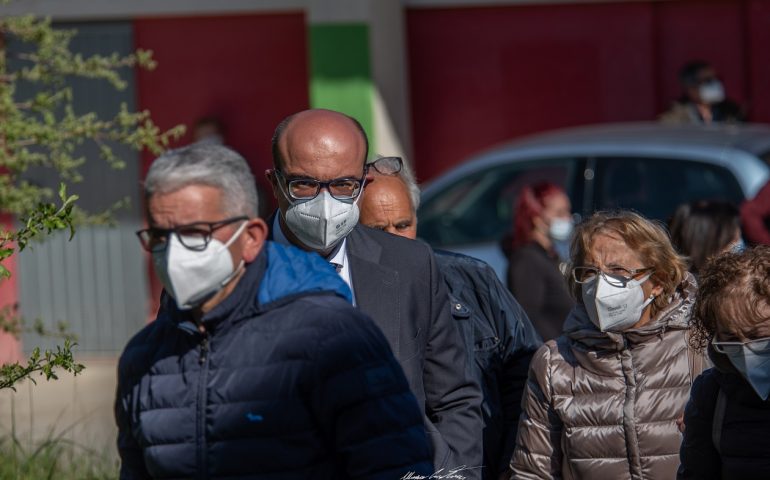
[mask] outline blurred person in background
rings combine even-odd
[[[702,351],[706,349],[714,365],[695,381],[685,412],[686,427],[681,448],[681,463],[677,479],[716,480],[720,479],[763,480],[770,478],[770,403],[768,399],[770,392],[770,246],[760,246],[742,253],[727,254],[717,258],[703,269],[694,316],[694,331],[691,340],[692,345]]]
[[[672,124],[708,124],[720,122],[740,122],[744,120],[744,113],[739,105],[726,97],[723,84],[719,79],[713,66],[704,61],[697,60],[689,62],[682,67],[679,74],[679,79],[682,90],[682,95],[667,112],[663,113],[659,118],[661,122]]]
[[[218,145],[224,145],[225,142],[224,127],[220,119],[213,116],[207,116],[199,118],[194,124],[192,131],[192,138],[194,143],[206,143]]]
[[[569,243],[573,230],[573,220],[570,201],[563,189],[555,184],[544,182],[523,188],[515,202],[514,211],[514,226],[508,254],[508,288],[519,301],[541,337],[546,340],[558,337],[561,333],[564,321],[574,304],[560,265],[569,259]]]
[[[669,224],[669,228],[672,242],[679,252],[687,257],[689,261],[689,271],[698,277],[700,271],[712,257],[728,251],[742,251],[745,247],[741,234],[739,210],[733,203],[718,201],[698,201],[679,206]]]
[[[467,370],[482,386],[483,396],[482,411],[484,423],[484,460],[483,479],[496,479],[506,470],[515,444],[517,423],[521,411],[520,404],[527,377],[528,366],[533,354],[542,343],[523,310],[497,277],[493,269],[483,261],[467,256],[434,249],[437,264],[449,291],[450,309],[460,329],[468,355]],[[366,186],[361,203],[360,222],[364,225],[415,240],[417,221],[416,213],[420,200],[420,192],[411,169],[397,157],[380,157],[369,164],[371,180]]]
[[[572,246],[571,290],[579,301],[564,324],[564,335],[542,346],[532,359],[515,450],[510,464],[516,479],[672,479],[676,474],[681,436],[678,427],[693,380],[703,370],[703,357],[692,353],[688,346],[688,326],[696,291],[694,277],[687,272],[685,260],[675,251],[663,227],[632,212],[598,212],[577,227]]]
[[[751,244],[755,244],[770,245],[770,181],[768,181],[757,194],[754,198],[746,201],[742,204],[740,210],[741,220],[746,240]]]

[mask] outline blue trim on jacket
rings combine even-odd
[[[282,245],[272,241],[268,241],[265,246],[267,257],[267,268],[261,281],[258,296],[259,303],[264,306],[289,296],[315,292],[331,292],[345,299],[352,304],[352,294],[349,287],[330,264],[318,254],[313,253],[309,254],[295,247]]]

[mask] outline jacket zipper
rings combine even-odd
[[[630,454],[632,450],[636,450],[629,457],[630,475],[632,479],[641,478],[636,474],[641,472],[641,453],[639,449],[638,436],[636,430],[635,408],[636,402],[636,384],[634,374],[633,358],[630,351],[626,335],[622,333],[623,343],[623,350],[621,353],[621,366],[625,379],[626,389],[623,407],[624,419],[623,423],[625,431],[625,440]],[[628,363],[624,363],[622,359],[624,354],[628,354]]]
[[[197,396],[197,429],[198,478],[203,479],[208,479],[206,451],[207,447],[206,442],[206,425],[205,421],[207,396],[206,393],[206,388],[208,369],[209,343],[209,338],[208,333],[204,331],[202,337],[200,344],[199,365],[201,366]]]

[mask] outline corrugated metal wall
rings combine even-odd
[[[119,227],[80,227],[72,241],[67,242],[67,235],[56,235],[18,255],[19,305],[21,314],[29,321],[39,318],[52,330],[58,321],[66,321],[70,326],[70,330],[78,336],[79,352],[111,354],[119,352],[133,333],[142,327],[147,317],[147,300],[146,259],[133,232],[141,226],[139,187],[140,158],[128,149],[117,149],[116,153],[128,164],[124,170],[116,171],[99,159],[95,147],[85,147],[83,151],[89,160],[80,170],[85,182],[70,186],[70,191],[80,196],[79,206],[93,213],[101,211],[123,198],[129,198],[131,207],[116,214]],[[126,90],[117,92],[105,82],[78,79],[72,82],[76,113],[95,112],[105,119],[117,112],[121,103],[126,103],[130,109],[136,108],[134,73],[127,69],[123,77],[129,82]],[[71,44],[72,49],[85,55],[117,52],[124,55],[133,49],[133,36],[131,23],[103,22],[59,25],[63,28],[76,28],[79,33]],[[49,171],[30,171],[27,176],[39,184],[55,187],[59,180]],[[53,340],[43,340],[35,336],[25,336],[24,347],[37,346],[48,347],[60,342]]]

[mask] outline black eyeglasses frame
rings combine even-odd
[[[214,232],[226,226],[239,221],[246,221],[250,218],[246,216],[237,216],[214,222],[206,222],[204,221],[181,225],[168,229],[153,227],[142,229],[135,232],[144,250],[148,252],[152,252],[164,250],[167,246],[171,234],[176,235],[182,245],[189,250],[194,251],[204,251],[208,246],[213,236]],[[189,230],[203,226],[208,227],[208,231],[198,230],[205,235],[201,236],[202,244],[191,245],[185,244],[185,238],[190,236],[181,235],[180,231]],[[165,238],[165,241],[158,241],[158,238]]]
[[[368,171],[368,166],[365,166],[363,174],[360,178],[352,177],[343,177],[337,178],[327,181],[321,181],[310,177],[298,176],[288,176],[276,168],[274,172],[278,178],[278,182],[288,196],[292,199],[298,201],[308,201],[317,197],[320,193],[322,189],[326,189],[332,197],[338,200],[345,201],[354,200],[362,193]],[[304,197],[299,197],[292,193],[291,186],[293,182],[307,182],[315,184],[315,195]],[[345,195],[337,195],[332,190],[333,184],[339,182],[344,182],[347,181],[353,181],[358,183],[355,194],[351,196]]]

